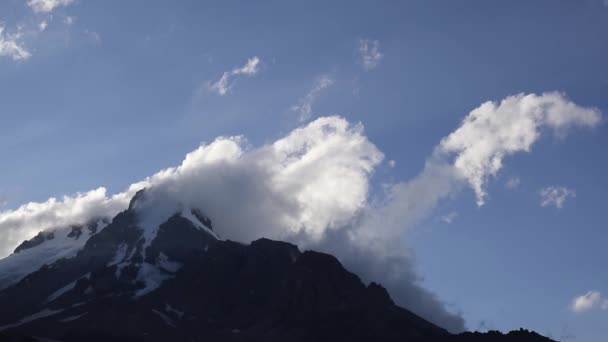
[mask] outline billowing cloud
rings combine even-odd
[[[299,113],[299,121],[303,122],[311,118],[313,113],[312,108],[313,103],[323,90],[333,85],[335,81],[328,75],[323,75],[318,77],[314,84],[312,88],[304,97],[299,100],[298,104],[291,107],[292,111]]]
[[[245,65],[223,73],[220,79],[215,82],[208,84],[208,89],[212,91],[217,93],[222,96],[226,94],[233,87],[234,83],[234,78],[240,75],[244,75],[249,76],[255,75],[259,70],[260,59],[256,55],[255,57],[250,58]]]
[[[468,184],[479,194],[485,194],[484,186],[488,178],[499,170],[504,156],[520,151],[527,151],[540,134],[541,127],[564,128],[572,126],[595,126],[601,119],[598,111],[577,106],[555,92],[541,95],[518,95],[506,98],[499,104],[487,103],[469,113],[460,127],[441,141],[428,158],[422,171],[413,179],[388,185],[378,196],[370,197],[370,182],[375,169],[384,156],[366,137],[361,124],[352,124],[337,116],[319,118],[272,143],[255,148],[251,147],[243,137],[222,137],[189,153],[179,166],[163,170],[130,187],[124,193],[108,196],[103,189],[43,203],[30,203],[16,210],[0,213],[0,248],[6,255],[21,239],[32,237],[41,228],[53,227],[104,215],[111,215],[126,207],[128,199],[137,189],[149,188],[139,208],[146,219],[143,224],[157,224],[184,206],[198,207],[212,219],[217,233],[224,238],[245,242],[262,237],[291,241],[306,249],[314,249],[334,254],[351,270],[367,281],[378,281],[387,287],[396,302],[439,325],[453,331],[464,330],[464,320],[459,314],[451,312],[434,294],[423,288],[415,269],[412,252],[408,247],[408,232],[423,219],[427,218],[439,201],[455,195]]]
[[[559,93],[553,92],[540,95],[532,94],[521,94],[507,97],[499,103],[487,101],[467,115],[459,128],[441,141],[439,152],[455,154],[454,165],[460,176],[465,177],[476,193],[478,206],[484,205],[486,196],[485,185],[489,177],[496,175],[503,165],[503,160],[506,156],[519,152],[529,152],[532,145],[540,136],[543,129],[550,129],[562,136],[566,134],[570,128],[578,126],[585,127],[595,127],[601,122],[601,115],[598,109],[580,107],[572,102]]]
[[[540,190],[541,203],[540,203],[542,207],[545,207],[553,205],[557,208],[562,208],[568,198],[573,198],[577,196],[574,190],[561,186],[549,186],[544,188]]]
[[[76,0],[27,0],[27,4],[34,12],[39,13],[49,13],[58,7],[67,6],[73,3]]]
[[[570,308],[574,313],[580,313],[596,309],[608,310],[608,300],[598,291],[592,290],[582,295],[575,297],[572,301]]]
[[[5,27],[0,25],[0,56],[8,57],[16,61],[28,59],[32,55],[25,47],[22,41],[23,34],[19,31],[15,33],[8,33],[5,31]]]
[[[378,40],[364,39],[360,39],[358,42],[358,50],[361,61],[361,63],[366,70],[371,70],[376,68],[379,64],[384,55],[380,51],[380,44]]]

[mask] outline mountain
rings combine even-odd
[[[213,230],[212,221],[198,208],[181,208],[160,224],[152,224],[137,207],[147,194],[141,191],[133,199],[129,207],[111,220],[100,218],[84,224],[44,232],[18,246],[12,255],[0,261],[0,341],[167,341],[343,341],[552,341],[535,333],[522,330],[503,335],[497,332],[453,335],[394,303],[385,289],[377,283],[366,285],[354,274],[347,271],[334,256],[312,251],[300,251],[296,245],[261,238],[248,245],[221,239]]]

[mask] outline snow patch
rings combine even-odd
[[[122,271],[125,267],[129,265],[129,261],[133,259],[134,254],[135,256],[136,248],[132,248],[130,252],[128,257],[124,258],[123,257],[123,261],[117,264],[117,268],[115,272],[116,279],[119,279],[122,273]]]
[[[205,231],[214,237],[218,240],[220,240],[219,236],[209,227],[202,222],[192,213],[192,209],[188,210],[184,209],[185,210],[182,210],[180,215],[184,218],[188,220],[193,223],[194,226],[200,230],[204,230]]]
[[[172,320],[166,315],[163,313],[155,309],[152,309],[152,313],[153,312],[159,316],[164,322],[165,324],[174,328],[176,327]]]
[[[182,264],[178,262],[170,261],[168,257],[163,253],[161,252],[158,257],[156,262],[159,267],[168,272],[172,273],[176,273],[182,266]]]
[[[124,261],[127,252],[128,246],[127,244],[123,243],[121,243],[117,249],[114,258],[106,265],[108,266],[112,266]]]
[[[68,317],[64,319],[59,320],[59,322],[64,323],[70,322],[79,319],[89,313],[86,312],[79,315],[76,315]]]
[[[172,278],[173,274],[169,274],[160,269],[155,265],[145,262],[140,266],[137,278],[138,281],[142,281],[145,285],[144,287],[136,292],[134,297],[137,298],[141,297],[155,290],[161,286],[163,281]]]
[[[171,306],[170,304],[166,303],[165,306],[165,311],[177,315],[180,320],[184,315],[184,312],[176,309]]]
[[[76,283],[76,281],[74,281],[70,283],[59,289],[50,295],[45,301],[45,303],[47,303],[53,301],[72,289],[73,289]]]
[[[155,260],[155,264],[152,264],[145,262],[140,266],[136,280],[144,282],[145,286],[144,288],[137,291],[134,298],[138,298],[155,290],[162,285],[162,282],[168,279],[173,278],[175,273],[182,267],[182,263],[171,261],[162,251]]]
[[[64,309],[52,310],[47,308],[41,311],[23,318],[17,322],[10,324],[2,326],[0,326],[0,331],[6,330],[6,329],[15,327],[43,318],[55,315],[64,311]]]

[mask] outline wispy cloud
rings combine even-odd
[[[568,198],[573,198],[577,196],[574,190],[561,186],[547,186],[549,187],[542,188],[540,192],[541,202],[541,207],[554,206],[557,208],[562,208]]]
[[[451,212],[441,217],[441,219],[444,223],[451,224],[458,216],[458,212],[454,211]]]
[[[20,29],[15,33],[7,33],[4,26],[0,26],[0,56],[8,57],[15,61],[25,60],[31,57],[31,53],[26,49],[22,41],[23,35]]]
[[[87,39],[88,40],[94,45],[100,45],[102,40],[100,34],[95,31],[90,31],[92,30],[85,29],[83,32],[83,33]]]
[[[366,70],[370,70],[374,69],[378,66],[384,55],[380,50],[380,44],[378,40],[364,39],[360,39],[358,43],[359,44],[358,49],[361,62],[363,66]]]
[[[222,96],[227,94],[229,90],[233,87],[235,83],[234,78],[241,75],[251,76],[256,74],[259,70],[260,61],[259,57],[255,56],[248,59],[247,63],[244,66],[235,68],[233,70],[224,72],[219,80],[215,82],[208,84],[208,89]]]
[[[67,6],[75,2],[75,0],[28,0],[27,5],[36,13],[49,13],[58,7]]]
[[[318,77],[313,86],[311,90],[302,98],[298,102],[298,104],[292,106],[290,109],[295,112],[299,113],[299,121],[302,122],[307,120],[311,118],[313,113],[312,108],[313,103],[323,90],[333,85],[335,80],[328,75],[323,75]]]
[[[21,61],[26,60],[32,56],[32,51],[26,46],[30,45],[38,39],[54,20],[57,16],[53,12],[56,8],[73,4],[75,0],[28,0],[26,3],[31,10],[20,21],[16,26],[15,32],[8,33],[9,30],[0,22],[0,57],[8,57],[15,61]],[[68,26],[74,21],[72,17],[67,16],[61,21]],[[27,45],[25,41],[27,37]]]
[[[580,313],[596,309],[604,310],[608,310],[608,301],[599,291],[591,290],[584,294],[576,297],[571,302],[570,309],[575,313]]]
[[[521,182],[520,178],[515,176],[510,178],[509,178],[505,185],[506,188],[512,190],[518,188]]]

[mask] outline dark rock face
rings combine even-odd
[[[355,275],[347,271],[336,258],[330,255],[311,251],[302,252],[294,245],[262,238],[247,245],[229,241],[222,241],[179,214],[174,215],[159,227],[156,238],[145,247],[135,211],[131,208],[115,217],[110,225],[91,237],[75,258],[60,260],[29,275],[17,284],[0,292],[0,341],[20,341],[25,336],[37,336],[62,341],[386,341],[551,341],[534,333],[521,331],[505,335],[468,333],[455,336],[394,304],[388,293],[381,285],[373,283],[367,286]],[[199,211],[191,211],[200,222],[211,229],[211,221]]]
[[[518,329],[505,334],[498,331],[489,331],[485,333],[473,332],[467,332],[454,336],[450,341],[459,342],[509,342],[513,341],[522,342],[551,342],[554,341],[535,332],[524,329]]]

